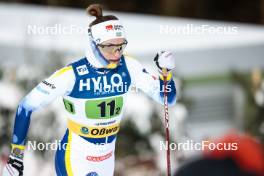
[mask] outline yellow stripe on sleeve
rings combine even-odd
[[[53,74],[51,78],[55,78],[61,75],[70,70],[72,70],[72,66],[67,66],[69,67],[65,67],[59,70]]]

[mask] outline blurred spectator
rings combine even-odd
[[[264,176],[264,156],[263,147],[260,143],[250,136],[233,133],[225,136],[220,139],[212,143],[217,144],[221,143],[228,144],[237,143],[237,150],[221,150],[217,149],[211,150],[208,149],[204,154],[202,158],[197,159],[190,161],[192,162],[187,163],[178,170],[175,174],[175,176],[191,176],[195,175],[202,176],[258,176]]]

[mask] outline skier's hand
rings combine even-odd
[[[3,175],[1,176],[23,176],[23,168],[24,170],[23,160],[24,150],[19,149],[17,148],[13,148],[8,160],[3,170]]]
[[[23,160],[20,159],[12,156],[13,155],[10,155],[8,161],[5,166],[3,170],[3,176],[23,176],[23,170],[24,166],[23,165]]]
[[[165,70],[169,71],[175,68],[175,59],[172,53],[167,51],[160,51],[162,52],[158,52],[154,59],[155,62],[157,66],[160,70],[161,72],[162,70],[163,69],[167,69]]]

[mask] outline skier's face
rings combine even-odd
[[[118,38],[116,39],[111,39],[104,42],[98,45],[98,47],[103,56],[109,61],[114,63],[119,62],[121,56],[122,56],[124,48],[126,47],[127,43],[128,42],[124,39],[122,38]]]

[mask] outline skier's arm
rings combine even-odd
[[[69,66],[61,69],[48,78],[44,80],[40,83],[27,95],[23,99],[20,103],[17,109],[15,120],[14,129],[12,139],[12,148],[16,146],[25,146],[25,138],[26,138],[30,122],[31,113],[36,110],[48,104],[53,101],[57,97],[65,94],[72,89],[73,83],[75,78],[71,66]]]
[[[15,120],[14,129],[12,139],[12,145],[11,143],[12,149],[8,161],[3,170],[3,176],[22,176],[24,167],[23,163],[23,159],[26,140],[26,138],[30,122],[31,114],[34,111],[46,105],[52,101],[57,97],[66,94],[71,91],[75,78],[73,71],[71,66],[62,68],[62,69],[56,72],[50,77],[44,80],[40,83],[22,100],[17,109]]]
[[[127,56],[126,62],[131,76],[132,81],[132,85],[133,85],[138,89],[142,90],[144,92],[156,101],[162,104],[163,103],[164,91],[164,84],[163,77],[160,73],[158,77],[156,77],[147,72],[147,70],[136,60],[132,58]],[[167,78],[168,104],[170,105],[174,105],[176,101],[176,90],[174,82],[172,78],[172,74],[170,71],[167,77]]]

